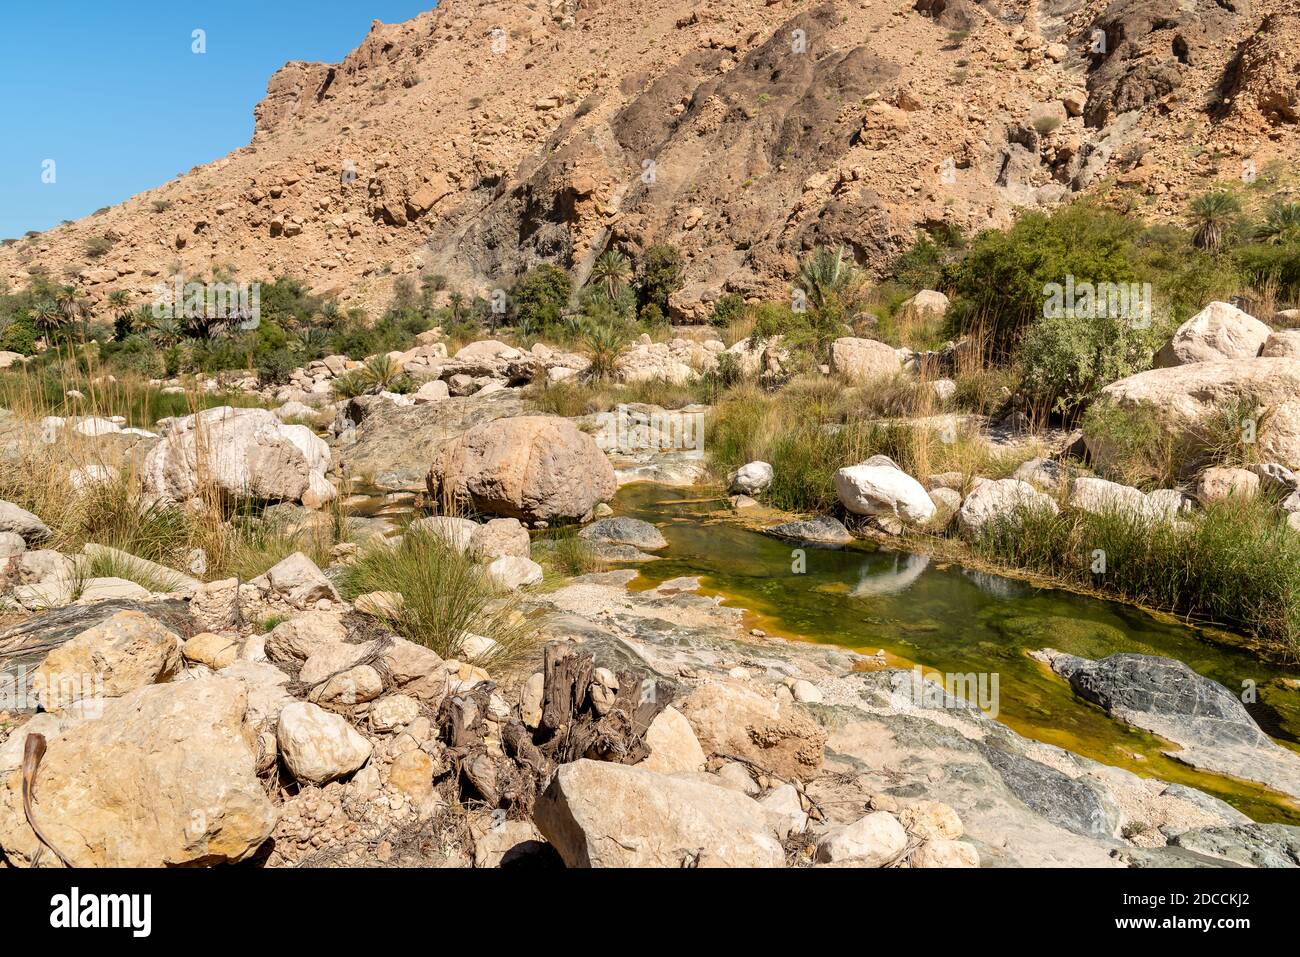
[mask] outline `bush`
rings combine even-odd
[[[1207,623],[1235,629],[1268,642],[1273,649],[1293,658],[1300,649],[1300,540],[1273,506],[1263,501],[1234,498],[1209,505],[1202,514],[1178,523],[1144,521],[1127,512],[1115,511],[1098,515],[1071,510],[1056,515],[1025,508],[986,525],[973,545],[981,555],[1002,565],[1046,575],[1161,610],[1179,613]],[[1105,554],[1105,573],[1092,573],[1097,549]]]
[[[511,295],[515,320],[524,334],[533,334],[552,328],[558,324],[568,304],[571,292],[571,285],[567,272],[549,263],[543,263],[526,272],[514,285]]]
[[[664,315],[669,315],[669,296],[682,287],[684,279],[684,266],[680,252],[674,246],[656,245],[647,249],[642,260],[638,285],[639,301],[642,305],[655,304]]]
[[[977,236],[965,258],[944,270],[944,282],[954,289],[955,296],[947,314],[947,333],[951,338],[974,333],[984,334],[994,355],[1004,357],[1013,352],[1026,329],[1044,313],[1045,287],[1053,283],[1064,284],[1068,275],[1077,282],[1129,283],[1139,280],[1132,243],[1141,226],[1121,215],[1085,204],[1076,204],[1049,215],[1033,212],[1022,215],[1008,232],[987,231]]]
[[[710,319],[710,324],[718,328],[725,328],[742,316],[747,308],[743,297],[735,293],[728,293],[716,300]]]
[[[1165,338],[1165,330],[1157,328],[1154,322],[1142,329],[1128,319],[1107,316],[1083,317],[1067,313],[1038,319],[1029,329],[1022,342],[1021,355],[1023,374],[1022,388],[1040,409],[1052,411],[1072,421],[1106,384],[1150,368],[1154,352]]]

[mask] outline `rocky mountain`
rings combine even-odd
[[[668,0],[444,0],[437,8],[396,26],[375,22],[361,45],[339,64],[291,62],[271,77],[250,145],[106,211],[0,248],[0,277],[20,288],[35,270],[78,281],[95,301],[120,288],[148,301],[153,285],[175,274],[232,273],[246,282],[290,273],[357,306],[383,302],[395,276],[440,272],[466,291],[492,290],[541,260],[556,262],[583,278],[597,255],[610,244],[634,253],[652,243],[673,243],[687,257],[687,285],[670,304],[678,322],[702,318],[720,293],[780,294],[799,254],[816,244],[847,244],[862,263],[878,267],[925,226],[945,221],[969,230],[1007,223],[1019,206],[1053,206],[1083,191],[1124,199],[1157,217],[1181,216],[1188,197],[1217,179],[1235,178],[1296,155],[1300,114],[1300,12],[1290,0]]]

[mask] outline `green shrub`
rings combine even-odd
[[[534,334],[556,326],[568,305],[571,292],[571,283],[568,275],[563,269],[548,263],[542,263],[525,273],[513,286],[511,297],[515,321],[525,334]]]
[[[1179,523],[1145,521],[1126,511],[1112,511],[1097,515],[1072,510],[1056,514],[1024,508],[986,525],[973,544],[981,555],[996,563],[1049,576],[1153,608],[1178,613],[1206,623],[1239,630],[1266,642],[1276,651],[1293,658],[1300,649],[1300,540],[1270,503],[1234,498],[1209,505],[1204,512]],[[1104,572],[1096,573],[1098,554],[1104,555]]]
[[[1079,316],[1068,313],[1039,318],[1024,336],[1021,349],[1023,374],[1022,389],[1043,409],[1052,411],[1072,420],[1104,386],[1121,378],[1150,368],[1154,352],[1164,340],[1166,331],[1152,322],[1144,326],[1124,318],[1105,316]]]
[[[478,635],[494,639],[499,647],[486,664],[497,667],[526,652],[536,640],[534,626],[519,613],[517,598],[498,596],[481,568],[439,537],[417,527],[409,528],[398,545],[376,541],[362,550],[354,564],[346,566],[339,579],[340,591],[350,600],[371,592],[398,592],[403,602],[390,622],[396,631],[407,639],[433,649],[445,659],[462,658],[461,643],[467,635]]]
[[[984,334],[992,354],[1003,358],[1013,352],[1025,330],[1043,314],[1046,287],[1054,283],[1065,284],[1067,276],[1073,276],[1076,283],[1132,283],[1140,280],[1134,257],[1133,241],[1141,225],[1116,213],[1080,203],[1048,215],[1035,212],[1024,213],[1008,232],[986,231],[975,238],[965,258],[945,269],[943,281],[956,291],[947,315],[947,334],[953,338],[967,334]]]
[[[643,305],[655,304],[664,316],[669,313],[668,297],[682,287],[684,280],[684,264],[680,253],[674,246],[656,245],[647,249],[640,264],[638,283],[639,302]]]

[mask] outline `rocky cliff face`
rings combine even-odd
[[[251,145],[104,212],[0,249],[0,278],[21,287],[35,268],[78,282],[97,300],[122,287],[144,302],[153,285],[178,270],[190,276],[223,268],[248,281],[289,273],[360,306],[384,301],[394,276],[439,271],[469,291],[495,288],[543,259],[583,274],[610,243],[633,252],[651,243],[672,243],[688,257],[687,286],[672,302],[677,319],[702,318],[720,293],[779,294],[800,253],[816,244],[845,243],[865,265],[879,266],[926,225],[945,220],[969,230],[1007,223],[1018,206],[1052,206],[1083,190],[1145,194],[1157,215],[1180,215],[1188,196],[1212,182],[1296,153],[1300,74],[1294,54],[1300,19],[1289,0],[1226,3],[1203,0],[898,0],[876,3],[721,0],[553,0],[543,3],[446,0],[436,9],[397,26],[375,22],[362,44],[339,65],[291,62],[271,77]],[[102,236],[113,246],[93,259],[86,244]]]

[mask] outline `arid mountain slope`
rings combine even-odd
[[[720,292],[776,293],[802,250],[821,243],[848,243],[861,261],[877,267],[925,225],[947,220],[968,230],[1008,222],[1017,206],[1051,206],[1080,191],[1128,193],[1154,216],[1179,215],[1189,195],[1218,179],[1298,155],[1300,13],[1290,0],[883,0],[848,2],[704,0],[446,0],[436,9],[397,26],[376,23],[363,43],[339,65],[291,62],[271,77],[251,145],[109,210],[0,249],[0,278],[20,287],[35,268],[80,283],[95,300],[120,287],[145,301],[153,285],[178,271],[190,277],[221,267],[248,281],[289,273],[362,306],[383,301],[395,275],[437,271],[468,291],[494,289],[541,259],[557,262],[581,276],[608,243],[630,250],[661,241],[678,245],[688,258],[688,285],[673,302],[676,319],[700,318]]]

